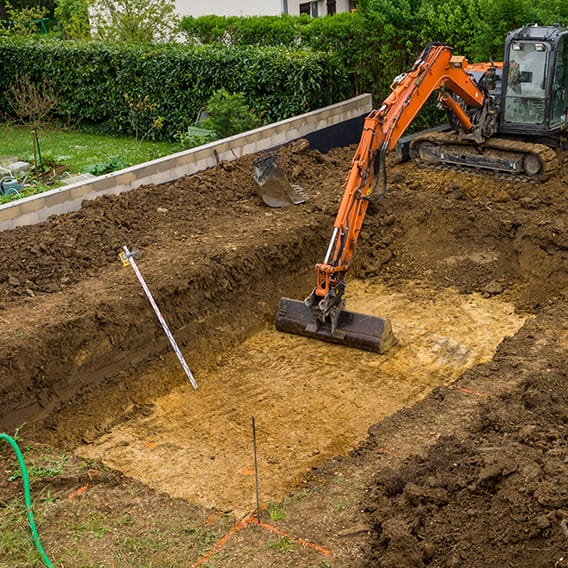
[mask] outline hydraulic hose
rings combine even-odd
[[[29,477],[22,453],[15,440],[5,433],[0,433],[0,440],[6,440],[11,446],[16,454],[22,475],[24,492],[24,497],[29,527],[31,532],[34,545],[41,556],[44,563],[48,568],[53,568],[53,565],[47,556],[40,541],[37,531],[33,514],[30,493]]]

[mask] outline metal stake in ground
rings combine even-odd
[[[255,419],[252,415],[252,422],[253,444],[254,457],[255,471],[256,497],[257,511],[257,517],[260,524],[260,520],[261,522],[260,515],[259,487],[259,479],[258,470],[257,455],[256,440],[256,436]]]
[[[149,301],[153,308],[155,313],[163,328],[185,372],[194,389],[198,388],[197,384],[179,348],[151,293],[144,280],[134,260],[134,253],[129,251],[127,247],[123,245],[123,252],[119,255],[124,267],[125,266],[131,265]]]

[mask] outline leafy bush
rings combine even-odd
[[[64,39],[88,39],[90,35],[89,15],[88,10],[88,4],[87,0],[57,0],[57,5],[54,11],[54,15],[57,20],[60,35]]]
[[[38,23],[47,16],[48,12],[46,8],[39,6],[29,6],[18,8],[14,7],[8,0],[5,3],[6,20],[4,24],[9,33],[26,36],[35,34],[39,34],[42,30]]]
[[[5,93],[11,77],[22,73],[39,85],[45,76],[51,79],[58,102],[56,117],[72,125],[97,125],[106,134],[133,135],[137,132],[149,132],[157,138],[173,140],[176,132],[182,132],[194,123],[194,117],[216,91],[223,88],[232,93],[242,93],[253,112],[267,122],[276,121],[340,101],[352,94],[348,75],[340,61],[332,54],[274,48],[245,47],[238,48],[173,45],[145,46],[104,44],[97,42],[32,40],[16,37],[0,37],[0,113],[10,114]],[[135,113],[137,122],[133,124],[132,109],[125,102],[125,93],[136,105],[146,98],[152,112]],[[163,116],[160,129],[155,128],[155,119]]]
[[[107,160],[89,165],[84,168],[83,172],[98,176],[111,172],[129,167],[130,164],[126,162],[119,156],[110,156]]]
[[[134,132],[134,135],[137,141],[141,141],[147,138],[152,139],[156,139],[164,123],[164,117],[157,114],[157,103],[151,102],[148,95],[135,99],[127,93],[124,93],[125,102],[128,108],[128,121],[130,126]]]
[[[221,138],[231,136],[258,127],[261,123],[260,119],[252,112],[249,109],[246,103],[245,96],[241,93],[231,94],[224,89],[219,89],[210,99],[207,104],[208,116],[200,124],[203,128],[211,130],[217,133]]]
[[[220,137],[214,130],[211,130],[194,126],[190,126],[185,131],[176,133],[176,138],[180,143],[183,148],[191,148],[212,142]]]
[[[551,25],[556,22],[568,24],[568,3],[555,0],[360,0],[359,9],[369,18],[377,23],[387,49],[410,54],[411,59],[417,56],[425,44],[431,42],[441,42],[453,46],[458,54],[467,56],[472,61],[502,60],[505,40],[507,33],[517,28],[537,22],[543,25]]]

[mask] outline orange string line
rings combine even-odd
[[[226,543],[232,535],[244,528],[248,523],[247,519],[242,520],[244,521],[239,521],[228,533],[218,540],[209,552],[207,553],[200,559],[192,565],[192,568],[195,568],[200,565],[207,561],[210,557],[217,553]]]
[[[214,555],[226,544],[230,537],[250,524],[256,524],[263,528],[280,536],[287,537],[299,544],[317,551],[325,555],[329,555],[330,551],[320,546],[303,539],[293,537],[277,528],[262,522],[252,516],[248,516],[239,522],[226,534],[217,541],[210,551],[192,565],[192,568],[195,568],[204,563]]]
[[[68,497],[69,500],[72,500],[86,492],[88,488],[88,484],[85,484],[72,492]]]
[[[490,396],[486,393],[479,392],[474,390],[463,387],[459,385],[452,385],[452,387],[465,393],[474,395],[480,397],[488,397]]]
[[[330,551],[320,546],[310,542],[303,539],[293,537],[287,533],[277,528],[262,522],[252,517],[249,517],[249,523],[257,524],[263,528],[278,535],[290,538],[296,542],[302,545],[313,549],[325,555],[329,555]]]

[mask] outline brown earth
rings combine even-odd
[[[0,430],[12,434],[18,427],[30,461],[37,466],[65,454],[65,469],[47,477],[38,474],[31,491],[51,497],[38,502],[44,546],[64,566],[190,566],[199,561],[238,519],[222,507],[173,497],[175,491],[158,490],[76,454],[128,421],[150,416],[158,399],[177,389],[181,377],[167,341],[130,269],[123,268],[117,257],[123,245],[140,250],[136,260],[196,377],[226,366],[243,341],[270,325],[280,296],[303,298],[313,285],[312,267],[324,254],[353,148],[337,149],[324,156],[299,144],[280,150],[280,161],[291,182],[301,184],[310,198],[306,205],[269,210],[258,197],[252,177],[252,156],[171,183],[84,203],[81,211],[52,218],[41,224],[3,232],[0,244]],[[265,509],[262,517],[285,533],[276,536],[255,523],[237,531],[203,566],[568,566],[567,346],[568,217],[566,213],[566,172],[538,185],[459,173],[422,170],[408,164],[391,164],[389,191],[375,213],[368,214],[351,276],[392,291],[415,290],[416,295],[450,292],[510,303],[526,321],[518,331],[503,340],[492,358],[440,383],[370,428],[367,438],[347,455],[321,456],[279,503],[280,515]],[[5,444],[0,449],[0,493],[8,511],[21,486],[10,480],[17,466]],[[19,550],[0,549],[0,566],[28,566]],[[320,415],[298,417],[316,422],[326,417],[322,391],[305,394],[323,402]],[[325,552],[293,539],[292,535],[323,547]],[[286,356],[280,365],[295,365]]]

